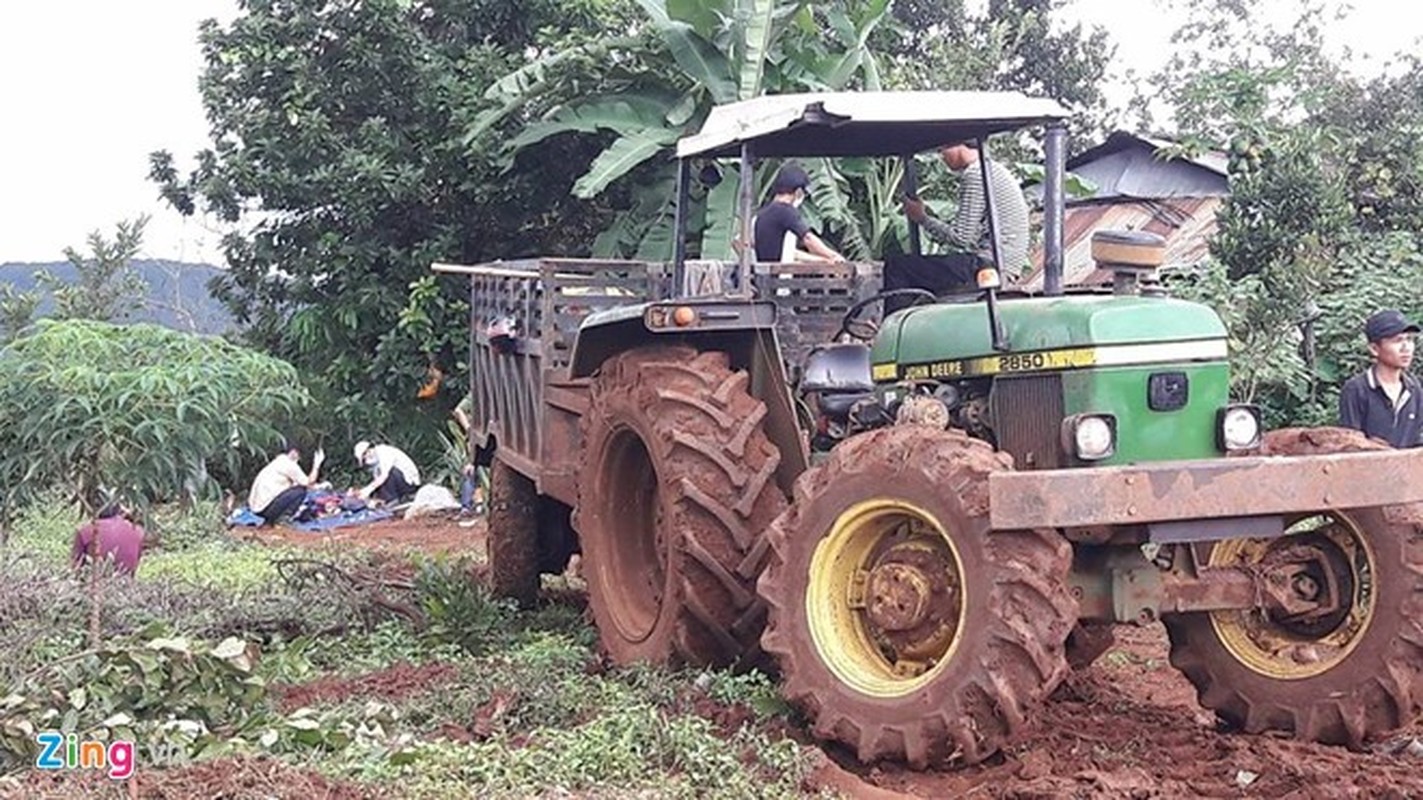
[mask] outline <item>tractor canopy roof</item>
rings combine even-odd
[[[750,143],[755,157],[784,156],[815,157],[908,155],[936,148],[953,141],[985,137],[994,133],[1067,119],[1070,112],[1055,101],[1012,92],[945,91],[888,91],[880,92],[836,92],[769,95],[714,107],[699,132],[678,141],[678,158],[739,156],[741,144]]]

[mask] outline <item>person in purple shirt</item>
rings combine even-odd
[[[132,522],[122,514],[119,504],[113,503],[104,509],[97,520],[81,527],[76,531],[71,554],[72,565],[77,569],[87,562],[97,540],[99,558],[109,557],[113,560],[117,571],[129,575],[135,574],[141,556],[145,532],[142,527]]]

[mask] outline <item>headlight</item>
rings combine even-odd
[[[1251,405],[1225,406],[1220,412],[1218,422],[1219,446],[1226,451],[1235,451],[1253,449],[1260,444],[1262,427],[1258,408]]]
[[[1077,459],[1085,461],[1094,461],[1110,457],[1115,451],[1115,418],[1110,415],[1080,415],[1068,418],[1065,422],[1069,427],[1069,440]]]

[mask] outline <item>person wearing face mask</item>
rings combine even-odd
[[[753,226],[753,236],[755,253],[757,262],[779,262],[812,261],[844,262],[845,258],[827,245],[811,230],[799,211],[810,182],[808,174],[797,163],[791,162],[782,166],[772,184],[772,198],[758,211]]]

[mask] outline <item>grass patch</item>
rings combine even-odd
[[[144,762],[155,767],[229,755],[265,754],[330,775],[377,785],[381,793],[399,797],[588,795],[602,797],[798,797],[807,766],[801,748],[778,733],[789,712],[765,675],[640,667],[609,669],[597,652],[597,635],[578,606],[549,603],[527,612],[484,591],[465,560],[415,558],[413,587],[386,583],[392,565],[360,556],[298,557],[300,563],[278,566],[285,553],[232,540],[207,508],[167,521],[134,579],[116,576],[103,580],[104,653],[70,663],[61,660],[86,649],[87,585],[66,563],[77,516],[55,503],[26,512],[0,560],[0,681],[25,693],[24,705],[10,707],[7,724],[47,708],[83,735],[128,702],[126,693],[144,689],[133,706],[132,732],[150,742]],[[394,665],[450,664],[430,687],[396,690]],[[328,680],[308,708],[290,710],[269,687]],[[186,669],[187,655],[168,657],[154,641],[183,638],[203,667],[196,677]],[[252,644],[250,669],[228,669],[247,652]],[[171,666],[147,675],[156,656]]]
[[[176,552],[159,551],[144,554],[137,576],[140,581],[156,583],[171,583],[175,582],[227,592],[259,589],[280,579],[274,561],[289,554],[285,551],[228,540],[209,542]]]
[[[503,736],[479,743],[436,742],[418,745],[398,754],[386,768],[367,771],[363,778],[396,782],[410,797],[444,797],[459,787],[485,797],[522,797],[583,791],[602,796],[712,797],[723,798],[797,798],[808,767],[797,745],[789,740],[775,740],[745,727],[724,739],[709,722],[696,716],[672,716],[645,702],[613,708],[578,726],[538,728],[516,736]]]

